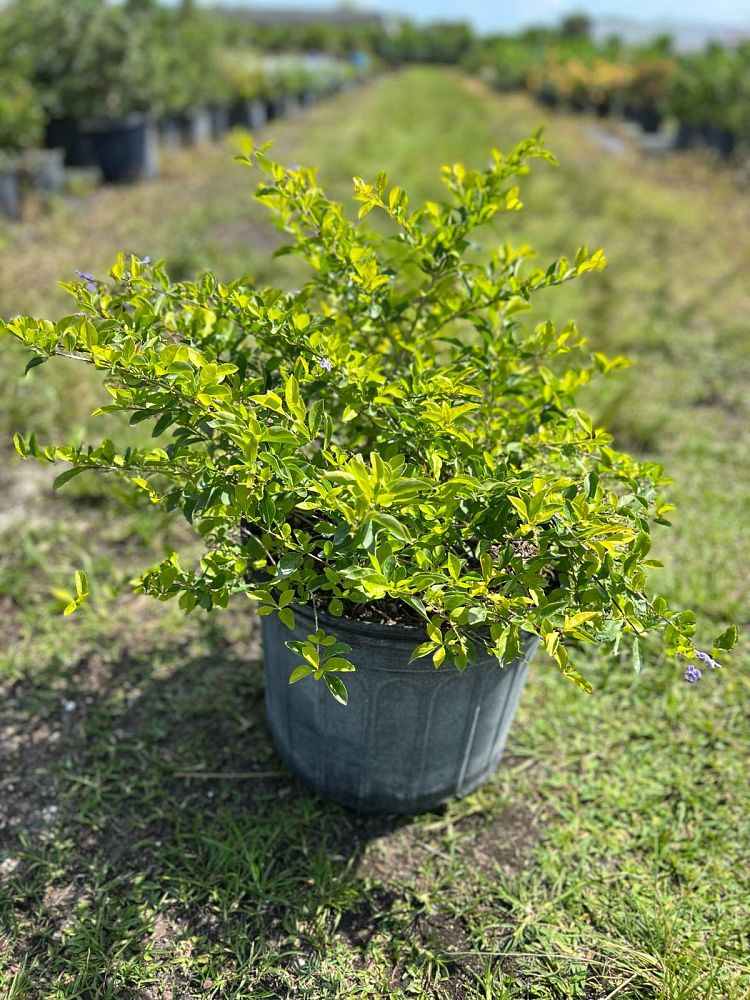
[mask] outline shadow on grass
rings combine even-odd
[[[398,905],[415,864],[401,872],[404,855],[395,855],[388,880],[376,885],[361,865],[368,843],[410,830],[408,818],[362,816],[316,798],[284,768],[274,752],[265,721],[259,651],[245,620],[234,638],[209,619],[173,635],[152,624],[129,640],[70,664],[54,654],[42,670],[28,670],[5,691],[7,771],[2,780],[0,925],[7,927],[3,974],[15,976],[13,996],[164,997],[201,995],[232,996],[228,983],[253,987],[252,997],[295,995],[294,976],[315,965],[321,985],[330,978],[332,997],[336,972],[323,955],[338,940],[351,971],[384,920],[399,938],[408,934],[414,911]]]

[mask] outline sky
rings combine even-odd
[[[750,28],[750,0],[668,0],[555,0],[364,0],[351,6],[403,15],[419,21],[439,19],[470,21],[479,31],[511,31],[530,24],[553,23],[572,10],[585,12],[594,17],[620,16],[647,21],[689,21],[712,26]],[[244,0],[222,0],[223,4],[270,6],[310,7],[317,8],[336,5],[335,0],[255,0],[249,4]]]

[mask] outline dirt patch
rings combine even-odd
[[[42,465],[32,461],[22,462],[16,456],[16,460],[0,466],[0,534],[22,521],[27,527],[31,523],[42,523],[40,496],[50,491],[55,477],[60,474],[61,468],[50,465]]]
[[[495,875],[499,872],[509,874],[517,872],[529,863],[532,850],[541,839],[543,817],[541,812],[520,801],[496,815],[471,817],[464,821],[464,830],[474,825],[475,832],[466,848],[470,854],[473,868],[487,876]]]

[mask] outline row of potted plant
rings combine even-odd
[[[527,85],[541,102],[554,106],[560,104],[578,112],[591,111],[603,117],[613,114],[619,114],[639,123],[646,132],[656,132],[662,120],[664,99],[674,64],[668,57],[650,53],[624,54],[614,59],[592,52],[585,57],[564,58],[559,52],[553,52],[527,75]]]
[[[43,191],[56,192],[61,188],[61,155],[39,150],[44,128],[44,112],[36,93],[28,81],[8,73],[0,73],[0,214],[16,219],[20,214],[22,184],[29,184]]]
[[[676,140],[677,148],[688,149],[704,143],[712,146],[725,156],[732,155],[739,141],[750,141],[750,43],[743,43],[733,50],[716,45],[709,46],[704,52],[690,55],[680,59],[670,82],[667,105],[679,124]]]
[[[228,46],[223,23],[214,13],[176,11],[157,7],[113,6],[97,0],[63,3],[58,0],[23,0],[0,11],[0,55],[4,69],[0,84],[0,191],[5,191],[6,214],[17,214],[19,185],[29,153],[22,162],[19,153],[45,144],[49,149],[62,149],[68,166],[98,166],[107,182],[125,181],[155,176],[158,171],[158,137],[170,146],[215,138],[233,124],[258,129],[270,117],[281,115],[361,76],[366,67],[325,56],[291,54],[269,57],[256,50]],[[57,186],[62,183],[61,164],[57,156]]]
[[[588,38],[565,39],[548,32],[532,33],[516,37],[496,37],[477,44],[465,64],[499,89],[528,89],[543,104],[604,115],[618,114],[635,121],[647,132],[656,132],[667,116],[676,123],[676,147],[688,149],[702,142],[713,146],[722,156],[731,154],[739,141],[750,141],[750,46],[746,43],[732,49],[713,44],[703,52],[678,57],[672,54],[665,38],[645,48],[626,48],[616,41],[597,46]]]

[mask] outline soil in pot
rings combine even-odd
[[[432,810],[452,797],[466,795],[486,781],[498,765],[527,674],[528,663],[536,647],[536,638],[528,637],[521,658],[503,666],[483,652],[462,672],[446,661],[437,671],[429,658],[408,663],[412,652],[426,637],[421,627],[395,626],[318,615],[318,624],[353,648],[347,655],[358,669],[341,675],[348,689],[348,705],[342,705],[331,696],[324,684],[308,677],[290,686],[288,678],[300,659],[284,645],[288,639],[303,639],[317,627],[311,608],[295,609],[297,624],[292,634],[275,615],[262,617],[268,721],[278,751],[288,767],[320,795],[361,811],[410,814]]]

